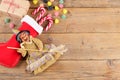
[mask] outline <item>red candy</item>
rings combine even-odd
[[[12,28],[16,27],[15,26],[15,24],[14,23],[10,23],[9,27]]]
[[[59,7],[62,8],[65,6],[63,4],[59,4]]]
[[[54,15],[57,17],[59,14],[59,12],[55,12]]]

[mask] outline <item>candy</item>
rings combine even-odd
[[[67,9],[63,9],[63,14],[67,14],[68,10]]]
[[[12,28],[16,27],[15,26],[15,24],[14,23],[10,23],[9,27]]]
[[[31,13],[34,15],[35,15],[40,11],[42,12],[37,16],[36,21],[40,20],[43,15],[44,17],[44,15],[46,12],[45,8],[40,6]]]
[[[45,31],[49,31],[47,30],[50,29],[53,23],[53,18],[52,20],[51,14],[48,14],[48,15],[44,17],[39,21],[39,25],[43,24],[44,21],[48,20],[48,24],[46,28],[45,27]]]
[[[4,21],[6,22],[4,23],[9,23],[10,22],[10,18],[6,18]]]
[[[35,4],[35,6],[38,2],[38,0],[33,0],[33,4]]]
[[[53,10],[53,6],[48,6],[48,10]]]
[[[55,12],[54,15],[57,17],[59,14],[59,12]]]
[[[59,7],[57,6],[55,6],[55,10],[59,10]]]
[[[59,23],[59,19],[55,19],[54,21],[56,25],[57,24]]]
[[[51,6],[52,4],[49,0],[47,3],[48,6]]]
[[[66,15],[63,14],[61,17],[62,19],[66,19]]]
[[[47,0],[43,0],[44,3],[47,3],[49,1]]]
[[[65,6],[63,4],[59,4],[59,7],[62,8]]]
[[[65,2],[63,0],[59,0],[59,3],[62,4]]]

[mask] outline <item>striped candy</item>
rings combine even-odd
[[[38,8],[34,10],[32,14],[35,15],[40,11],[42,12],[36,17],[36,21],[39,21],[42,17],[42,15],[43,17],[46,12],[45,8],[42,6],[38,7]]]
[[[52,19],[51,15],[48,15],[46,16],[39,21],[39,25],[43,24],[44,21],[48,20],[49,21],[47,27],[46,26],[45,31],[49,31],[47,30],[50,29],[53,23],[53,19]]]

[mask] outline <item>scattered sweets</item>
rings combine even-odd
[[[61,17],[62,19],[66,19],[66,15],[63,14]]]
[[[67,9],[63,9],[63,14],[67,14],[68,10]]]
[[[59,0],[59,3],[62,4],[64,3],[64,0]]]
[[[33,4],[36,5],[38,2],[38,0],[33,0]]]
[[[7,23],[11,22],[10,21],[10,18],[5,18],[4,22]]]
[[[60,22],[59,19],[56,18],[54,21],[55,24],[58,24]]]
[[[57,6],[55,6],[55,10],[59,10],[59,7]]]
[[[53,6],[48,6],[47,9],[49,10],[53,10]]]
[[[68,13],[68,10],[64,8],[64,0],[57,0],[59,1],[58,4],[59,5],[54,5],[54,3],[52,3],[56,0],[43,0],[44,3],[47,3],[45,5],[48,10],[53,10],[54,8],[55,12],[53,14],[55,15],[53,16],[57,18],[54,19],[54,23],[57,24],[61,21],[56,17],[62,17],[60,18],[65,19],[67,18],[66,14]],[[47,28],[50,28],[48,27],[47,26],[46,31],[49,30]],[[40,25],[42,22],[39,22]],[[61,15],[62,16],[60,16],[60,15]],[[51,22],[51,21],[50,20],[50,22]]]
[[[65,6],[63,4],[59,4],[59,6],[61,9]]]
[[[59,12],[57,11],[53,14],[57,17],[59,14]]]
[[[10,23],[9,26],[10,28],[14,28],[15,26],[15,24],[14,23]]]
[[[52,4],[52,2],[48,1],[47,4],[49,6],[53,5]]]

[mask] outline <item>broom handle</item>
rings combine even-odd
[[[46,52],[50,52],[48,51],[43,51],[32,49],[22,49],[24,50],[35,51]],[[20,48],[12,47],[8,47],[6,48],[13,49],[17,49],[15,50],[20,49],[22,48]]]

